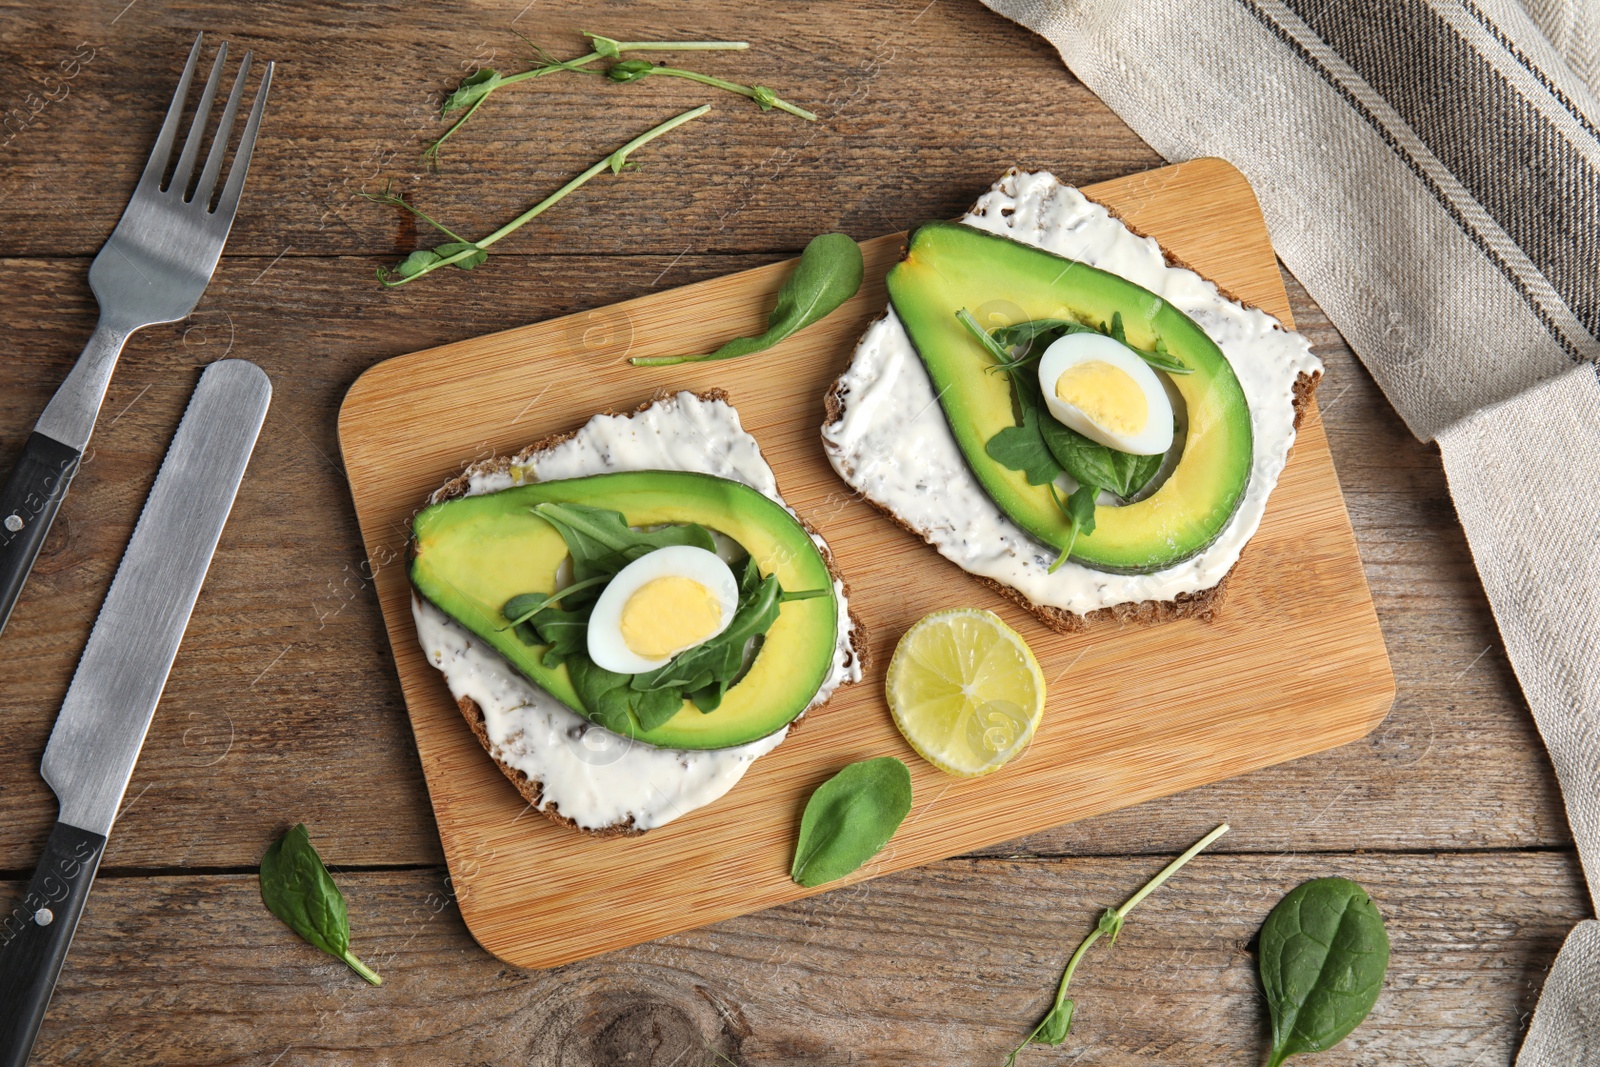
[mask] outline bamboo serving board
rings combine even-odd
[[[1056,635],[852,494],[826,463],[818,436],[826,387],[845,365],[855,339],[886,302],[882,276],[899,255],[903,234],[865,241],[866,283],[845,307],[767,353],[730,362],[671,368],[632,368],[624,356],[708,351],[730,336],[759,332],[789,265],[779,264],[385,361],[359,377],[344,402],[338,424],[343,455],[460,910],[472,934],[490,953],[521,967],[553,966],[806,896],[787,876],[800,813],[811,790],[848,762],[887,753],[908,762],[914,783],[914,809],[886,850],[851,880],[888,873],[1348,742],[1375,728],[1393,702],[1394,681],[1319,418],[1312,407],[1262,525],[1232,576],[1222,619]],[[864,682],[841,691],[719,801],[639,837],[596,838],[555,825],[530,809],[481,748],[415,640],[404,559],[409,520],[427,494],[473,460],[510,452],[606,409],[624,411],[669,391],[724,388],[775,471],[783,497],[827,539],[869,636],[871,660]],[[1027,639],[1052,684],[1044,720],[1029,751],[995,775],[976,780],[950,778],[919,759],[897,733],[883,699],[883,674],[898,636],[927,611],[959,606],[992,608]],[[1222,161],[1203,159],[1089,187],[1084,191],[1229,293],[1292,324],[1289,305],[1255,198],[1241,175]]]

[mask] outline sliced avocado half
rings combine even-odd
[[[496,650],[518,671],[580,715],[587,715],[564,666],[543,666],[544,646],[528,645],[511,630],[501,612],[507,600],[516,594],[552,592],[568,549],[559,533],[532,509],[542,502],[585,504],[618,511],[635,527],[696,523],[727,536],[748,551],[764,575],[776,573],[787,590],[827,589],[829,595],[784,603],[749,668],[713,712],[703,713],[688,701],[666,724],[632,735],[659,748],[721,749],[758,740],[784,727],[804,711],[831,670],[836,650],[838,611],[831,572],[816,545],[799,521],[783,507],[744,484],[694,472],[636,471],[535,483],[487,494],[457,498],[429,506],[414,518],[410,577],[425,598]]]
[[[953,434],[984,490],[1012,520],[1045,545],[1066,546],[1072,528],[1044,485],[1030,485],[1022,472],[1008,469],[989,456],[985,445],[995,434],[1016,423],[1009,377],[988,371],[993,360],[956,317],[957,309],[987,310],[979,319],[985,328],[1042,318],[1073,319],[1098,328],[1120,313],[1128,345],[1152,351],[1158,339],[1193,372],[1169,377],[1186,407],[1187,426],[1178,463],[1157,490],[1135,503],[1097,508],[1094,532],[1077,537],[1069,558],[1096,569],[1121,573],[1148,573],[1171,566],[1202,552],[1224,529],[1241,501],[1252,470],[1252,429],[1246,398],[1225,355],[1193,320],[1159,296],[1119,276],[1014,240],[959,224],[939,222],[922,225],[911,236],[905,256],[888,274],[887,287],[895,310],[928,371]]]

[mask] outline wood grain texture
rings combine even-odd
[[[305,819],[351,864],[438,863],[442,857],[338,456],[334,416],[345,389],[376,358],[647,292],[672,257],[531,259],[492,301],[464,304],[455,292],[416,286],[409,314],[395,315],[388,294],[369,287],[366,260],[284,260],[260,278],[269,260],[226,260],[209,294],[188,324],[136,334],[112,385],[93,451],[0,648],[0,751],[18,754],[0,780],[0,870],[31,870],[56,808],[36,769],[57,707],[140,505],[207,353],[243,355],[264,365],[278,385],[274,406],[135,774],[106,862],[118,867],[236,867],[251,864],[286,820]],[[1188,843],[1173,822],[1271,811],[1275,848],[1315,850],[1564,847],[1571,841],[1545,754],[1521,701],[1451,507],[1436,453],[1405,434],[1367,374],[1313,306],[1291,282],[1294,316],[1327,364],[1323,419],[1401,692],[1386,723],[1356,744],[1006,844],[1008,854],[1175,852]],[[0,458],[9,462],[94,324],[84,262],[0,261],[0,293],[17,308],[13,359],[0,360]],[[710,279],[762,261],[759,257],[685,257],[667,278]]]
[[[546,972],[509,969],[472,948],[441,870],[339,875],[350,902],[355,951],[386,978],[376,989],[288,933],[260,904],[252,876],[117,878],[98,884],[40,1039],[38,1067],[88,1063],[380,1067],[522,1063],[534,1067],[845,1067],[968,1067],[998,1064],[1044,1010],[1066,957],[1107,903],[1122,900],[1160,867],[1160,858],[949,860]],[[1318,1067],[1510,1065],[1521,1020],[1584,895],[1577,863],[1568,855],[1469,853],[1312,856],[1251,852],[1202,856],[1134,911],[1114,949],[1092,951],[1072,983],[1078,1007],[1073,1033],[1061,1051],[1033,1050],[1022,1067],[1186,1067],[1261,1063],[1266,1024],[1250,943],[1271,905],[1301,880],[1337,872],[1360,881],[1378,901],[1394,945],[1386,986],[1370,1019],[1344,1045],[1305,1061]],[[1248,832],[1237,831],[1236,849],[1258,844]],[[1182,828],[1197,838],[1207,823]]]
[[[1005,165],[1045,167],[1078,184],[1149,169],[1161,160],[1065,70],[1049,45],[968,0],[808,4],[782,14],[733,0],[700,3],[449,0],[434,4],[210,0],[30,4],[1,3],[0,175],[0,465],[8,464],[94,325],[87,264],[123,209],[194,31],[200,27],[283,62],[244,208],[218,275],[190,321],[136,334],[113,381],[87,466],[0,649],[0,870],[27,876],[56,809],[35,770],[61,694],[199,367],[227,350],[263,364],[277,384],[274,407],[133,782],[93,898],[38,1063],[418,1064],[700,1065],[701,1035],[740,1064],[990,1063],[1046,995],[1060,956],[1033,936],[1032,920],[1079,925],[1222,817],[1237,827],[1216,849],[1240,852],[1234,876],[1247,884],[1289,854],[1289,880],[1344,870],[1373,886],[1413,947],[1358,1045],[1316,1058],[1329,1065],[1509,1066],[1544,970],[1569,924],[1588,914],[1554,777],[1511,673],[1451,506],[1437,452],[1411,438],[1337,332],[1291,278],[1293,317],[1326,362],[1321,414],[1400,691],[1380,729],[1352,744],[994,846],[979,859],[936,864],[541,975],[506,968],[475,946],[451,908],[429,923],[444,870],[344,874],[358,929],[402,968],[382,991],[367,990],[281,931],[239,875],[287,823],[304,818],[335,865],[439,864],[443,859],[339,460],[334,417],[346,388],[379,359],[792,257],[814,233],[840,227],[860,239],[958,212]],[[701,97],[659,80],[596,100],[591,86],[550,81],[485,110],[437,175],[416,164],[443,88],[477,62],[520,63],[513,27],[566,52],[577,29],[748,38],[754,50],[706,68],[758,78],[825,113],[819,127],[747,120],[730,100],[623,182],[602,180],[502,245],[487,268],[385,293],[370,272],[415,248],[419,236],[400,214],[357,199],[390,178],[449,223],[487,229],[593,160],[605,135],[625,135]],[[1260,1018],[1246,996],[1152,934],[1117,950],[1148,952],[1122,977],[1086,968],[1083,989],[1113,991],[1127,1030],[1081,1054],[1078,1064],[1241,1064]],[[83,42],[97,53],[62,95],[49,77]],[[1256,917],[1232,917],[1230,944],[1250,937]],[[1227,916],[1226,897],[1204,895],[1195,909]],[[1030,1002],[987,997],[996,981]],[[1045,859],[1135,853],[1149,860]],[[1073,1062],[1073,1049],[1032,1062]]]
[[[935,218],[957,214],[971,198],[975,161],[986,175],[1013,163],[1058,166],[1070,159],[1074,179],[1087,182],[1150,168],[1161,160],[1064,71],[1051,46],[972,2],[877,2],[753,9],[736,1],[648,6],[589,0],[526,7],[526,0],[476,0],[445,5],[278,0],[272,4],[138,2],[124,15],[76,0],[41,9],[7,0],[0,21],[17,29],[0,39],[0,61],[15,77],[0,96],[0,140],[8,154],[0,179],[0,255],[92,255],[110,233],[141,170],[197,27],[279,63],[268,118],[252,164],[249,192],[227,248],[232,255],[392,254],[416,242],[416,224],[400,212],[361,200],[393,179],[429,213],[459,232],[480,238],[624,142],[676,113],[708,101],[714,112],[635,155],[640,171],[601,179],[498,247],[495,257],[524,255],[762,252],[801,248],[814,233],[838,229],[865,237],[909,225],[926,206]],[[619,86],[579,75],[545,78],[500,92],[449,145],[437,173],[421,163],[422,148],[446,128],[437,112],[446,91],[480,64],[515,72],[533,64],[520,32],[565,57],[587,52],[580,29],[648,39],[743,39],[753,44],[747,53],[693,55],[684,65],[738,81],[758,81],[820,114],[814,124],[675,78]],[[64,60],[78,72],[62,81]]]
[[[110,390],[91,463],[68,500],[49,555],[0,646],[0,747],[20,757],[0,794],[0,869],[25,870],[42,844],[55,804],[34,770],[62,691],[199,365],[226,350],[261,362],[279,385],[268,427],[128,795],[136,798],[111,842],[107,862],[125,866],[236,866],[251,863],[287,815],[320,825],[352,863],[438,862],[440,854],[337,457],[334,414],[345,389],[363,369],[389,356],[775,260],[833,221],[834,200],[783,185],[781,228],[744,222],[742,191],[722,184],[699,197],[706,216],[724,217],[754,255],[654,254],[583,256],[581,242],[556,255],[515,256],[494,272],[445,272],[394,293],[378,290],[369,271],[413,246],[408,230],[375,232],[354,258],[316,258],[330,243],[242,256],[238,239],[192,319],[135,335]],[[1571,840],[1545,755],[1524,709],[1450,506],[1436,452],[1408,436],[1342,340],[1291,281],[1296,318],[1327,363],[1323,415],[1402,692],[1385,726],[1358,744],[1019,841],[1015,850],[1061,852],[1173,851],[1186,843],[1168,822],[1194,812],[1281,810],[1280,848],[1563,847]],[[119,211],[118,174],[130,183],[145,148],[126,144],[131,131],[153,130],[176,63],[198,22],[225,32],[260,20],[254,44],[286,39],[303,81],[328,86],[349,69],[384,79],[434,60],[441,41],[453,60],[469,61],[479,40],[502,40],[522,5],[461,7],[318,8],[315,36],[297,25],[304,7],[242,8],[216,0],[179,7],[143,0],[123,18],[75,3],[11,10],[0,61],[30,85],[81,39],[113,44],[114,71],[43,112],[12,141],[0,206],[0,241],[28,256],[94,250]],[[885,178],[856,236],[960,210],[996,169],[1019,160],[1079,181],[1149,167],[1157,158],[1061,68],[1048,46],[972,3],[878,9],[893,25],[896,57],[880,65],[859,107],[869,116],[828,154],[828,175],[870,169]],[[9,335],[0,369],[0,457],[10,460],[94,325],[84,258],[0,259]],[[364,126],[321,106],[316,122],[342,124],[338,138],[315,135],[310,105],[280,119],[304,172],[252,177],[252,202],[297,212],[313,177],[364,174],[349,146],[381,126],[409,89],[397,80],[361,104]],[[772,50],[736,4],[701,4],[691,26],[669,6],[632,5],[627,24],[752,38],[768,59]],[[460,158],[472,185],[513,199],[529,181],[527,152],[488,139]],[[538,122],[555,150],[581,135],[596,112],[588,96],[540,97],[506,127]],[[817,41],[859,29],[852,6],[817,4],[809,33]],[[1037,125],[948,117],[961,100],[981,100],[1005,115],[1037,108]],[[528,12],[536,29],[565,34],[588,10],[552,4]],[[642,242],[659,236],[616,215],[606,220]],[[955,96],[922,91],[937,73]],[[905,129],[937,146],[907,148]],[[432,181],[440,188],[460,176],[449,168]]]
[[[959,571],[841,485],[825,461],[817,438],[822,393],[848,360],[853,340],[884,305],[882,276],[900,253],[900,234],[865,243],[867,279],[858,295],[828,319],[758,357],[688,368],[634,369],[624,357],[710,350],[727,336],[756,332],[790,264],[777,264],[590,312],[399,357],[374,367],[353,385],[339,415],[341,446],[448,862],[469,929],[496,956],[521,966],[552,966],[806,895],[788,877],[795,821],[811,790],[842,765],[869,755],[895,754],[911,763],[916,803],[888,849],[854,878],[898,870],[1351,741],[1374,728],[1392,703],[1393,679],[1315,411],[1310,411],[1259,532],[1230,581],[1228,608],[1218,622],[1095,628],[1085,635],[1056,635],[975,579]],[[468,463],[577,426],[596,410],[626,411],[652,394],[724,388],[776,473],[786,500],[826,538],[869,639],[868,669],[861,685],[842,691],[776,752],[758,762],[732,795],[639,838],[592,838],[537,818],[484,754],[416,640],[403,562],[410,518],[430,491]],[[976,605],[998,611],[1030,642],[1052,687],[1045,719],[1026,757],[979,782],[951,779],[916,758],[894,729],[882,697],[882,678],[898,635],[928,610]],[[1218,160],[1198,160],[1086,189],[1231,294],[1288,318],[1289,308],[1253,194],[1237,171]]]

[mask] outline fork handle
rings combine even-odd
[[[80,462],[81,452],[35,430],[30,436],[8,482],[0,493],[0,628],[2,632]]]

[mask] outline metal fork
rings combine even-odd
[[[227,54],[227,43],[220,45],[170,179],[164,182],[185,104],[201,50],[203,35],[197,35],[150,158],[117,227],[92,263],[88,278],[101,310],[97,327],[74,367],[40,417],[0,498],[0,632],[4,627],[86,448],[118,357],[129,335],[145,326],[182,320],[193,310],[214,273],[235,216],[275,66],[267,62],[227,177],[213,208],[212,201],[251,64],[251,53],[244,55],[197,182],[190,183]]]

